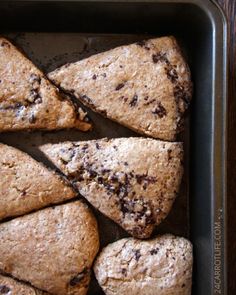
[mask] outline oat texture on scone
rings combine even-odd
[[[165,140],[175,140],[176,136],[183,128],[183,116],[190,102],[192,94],[192,86],[189,68],[174,37],[162,37],[148,40],[125,46],[121,46],[106,52],[100,53],[83,60],[63,66],[48,74],[48,76],[57,86],[74,95],[83,103],[95,111],[141,134]]]
[[[96,220],[87,206],[80,201],[77,201],[66,204],[44,209],[4,223],[0,224],[0,271],[10,275],[19,280],[28,282],[33,286],[39,289],[55,295],[86,295],[90,279],[90,271],[94,259],[99,249],[99,238]]]
[[[22,282],[20,282],[10,277],[3,275],[0,274],[0,294],[11,295],[50,295],[46,292],[44,292],[33,287]]]
[[[153,139],[143,138],[131,138],[105,139],[80,142],[69,142],[54,144],[47,144],[40,147],[41,151],[63,172],[79,191],[94,207],[124,228],[128,232],[135,237],[142,238],[149,238],[155,226],[161,223],[164,218],[168,215],[179,189],[183,172],[182,159],[183,161],[183,143],[165,142]]]
[[[58,90],[34,64],[12,44],[4,38],[0,38],[0,132],[8,131],[41,129],[50,130],[69,128],[77,128],[83,131],[87,131],[91,128],[91,124],[87,122],[88,118],[85,112],[80,108],[76,108],[72,102],[65,96],[60,94]]]
[[[177,237],[167,234],[155,238],[151,240],[143,241],[131,238],[122,239],[109,245],[103,249],[96,260],[94,268],[95,275],[99,283],[106,295],[190,295],[192,282],[192,265],[193,261],[192,252],[192,244],[187,240],[181,237]]]
[[[38,162],[27,154],[13,147],[0,143],[0,176],[1,174],[0,183],[0,220],[8,217],[22,215],[29,212],[42,208],[51,204],[59,203],[66,200],[74,198],[77,194],[72,188],[70,183],[54,172],[47,169],[43,164]]]

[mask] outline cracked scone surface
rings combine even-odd
[[[146,241],[142,241],[130,238],[120,240],[109,245],[102,250],[95,262],[94,269],[95,275],[99,283],[106,295],[186,295],[191,295],[192,273],[192,244],[186,239],[166,234],[168,235],[159,236],[154,239]]]
[[[25,153],[13,147],[0,143],[0,176],[1,174],[0,183],[0,220],[12,216],[22,215],[31,211],[42,208],[48,205],[58,203],[76,197],[76,193],[68,182],[54,172],[47,169],[43,164],[38,162]]]
[[[86,205],[79,201],[49,208],[18,218],[0,225],[0,270],[20,280],[29,282],[32,286],[55,295],[83,295],[87,293],[88,286],[90,279],[90,269],[99,248],[99,241],[97,224],[95,219]]]
[[[183,147],[181,143],[164,142],[152,139],[140,138],[119,138],[117,139],[105,139],[82,142],[70,142],[55,144],[47,144],[40,147],[41,151],[59,168],[78,189],[81,194],[96,208],[121,226],[132,235],[139,238],[146,238],[150,236],[155,226],[159,224],[168,215],[180,186],[183,172],[182,159],[183,161]]]
[[[45,129],[50,130],[68,128],[77,128],[81,130],[86,131],[91,128],[91,124],[85,121],[88,119],[82,109],[74,106],[71,101],[61,95],[56,87],[45,77],[43,73],[12,44],[4,38],[0,38],[0,132],[7,131],[21,130],[38,129]]]
[[[140,42],[126,46],[121,46],[106,52],[95,55],[75,63],[65,65],[48,74],[48,77],[58,86],[74,95],[83,103],[95,111],[119,123],[140,133],[165,140],[174,140],[178,132],[182,130],[182,117],[189,104],[192,93],[192,86],[189,68],[183,58],[179,47],[174,37],[163,37]]]
[[[42,291],[32,287],[22,282],[16,281],[16,280],[6,276],[0,275],[0,294],[11,295],[50,295],[46,292],[44,292]]]

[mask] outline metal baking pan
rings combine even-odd
[[[28,0],[0,1],[0,34],[10,38],[25,51],[28,56],[43,70],[47,72],[64,63],[74,61],[119,45],[155,36],[176,35],[191,68],[194,84],[194,96],[186,122],[186,129],[180,138],[185,143],[185,174],[180,195],[176,201],[170,215],[157,229],[157,233],[170,232],[190,238],[194,247],[193,295],[227,294],[226,285],[226,149],[227,78],[227,30],[226,19],[218,6],[210,0],[135,0],[124,1],[112,0],[73,1],[53,0],[48,1]],[[86,134],[76,131],[44,132],[1,134],[0,141],[10,144],[30,153],[35,158],[49,164],[36,148],[41,143],[65,140],[80,140],[105,137],[138,136],[135,133],[88,110],[95,126],[92,132]],[[99,213],[95,212],[99,223],[102,246],[127,235],[126,233]],[[103,294],[93,278],[89,294],[96,295]]]

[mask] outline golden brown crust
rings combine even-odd
[[[192,246],[190,242],[183,238],[177,237],[167,234],[147,241],[141,241],[130,238],[120,240],[109,245],[102,250],[95,262],[94,271],[97,279],[104,291],[106,295],[158,295],[190,295],[192,282]]]
[[[68,128],[77,128],[83,131],[87,131],[91,128],[91,124],[85,121],[86,114],[81,109],[77,110],[70,100],[60,95],[58,90],[30,60],[26,57],[12,44],[4,38],[0,38],[0,132],[7,131],[21,130],[38,129],[43,129],[50,130]]]
[[[90,107],[95,111],[119,123],[140,133],[165,140],[174,140],[177,134],[181,129],[183,115],[190,101],[192,93],[192,87],[190,73],[188,66],[184,60],[179,47],[174,37],[163,37],[140,42],[126,46],[122,46],[100,54],[94,55],[84,60],[63,66],[48,74],[48,76],[57,85],[63,89],[75,95],[81,102]]]
[[[99,248],[99,240],[96,220],[95,219],[86,205],[79,201],[49,208],[18,218],[0,225],[0,270],[11,275],[20,280],[29,282],[31,285],[55,295],[83,295],[87,293],[88,285],[90,278],[90,269]]]
[[[123,227],[127,231],[135,237],[146,238],[150,236],[155,226],[159,224],[168,215],[179,189],[183,172],[182,162],[183,156],[183,148],[182,143],[173,143],[144,138],[119,138],[110,140],[105,139],[81,142],[71,142],[55,144],[46,144],[40,148],[45,154],[77,187],[80,193],[96,208]]]
[[[66,200],[76,197],[76,193],[68,182],[54,172],[49,170],[41,164],[23,152],[13,147],[2,144],[0,144],[0,173],[3,177],[0,178],[0,220],[8,217],[22,215],[31,211],[42,208],[51,204],[59,203]]]

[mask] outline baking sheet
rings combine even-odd
[[[4,34],[5,37],[9,37],[14,43],[24,50],[27,56],[41,69],[46,73],[66,63],[80,60],[93,54],[107,50],[123,44],[127,44],[152,37],[145,35],[120,35],[102,34],[58,33],[48,33],[16,33]],[[96,139],[105,137],[112,138],[122,137],[139,136],[138,134],[91,111],[87,108],[83,107],[88,113],[93,123],[94,127],[91,132],[86,133],[76,130],[71,130],[52,132],[21,132],[0,134],[0,141],[16,147],[28,153],[37,160],[41,161],[50,167],[53,167],[38,149],[39,145],[50,142],[55,143],[68,140],[77,141]],[[185,171],[180,192],[169,215],[163,223],[156,228],[155,234],[162,233],[171,233],[189,238],[189,208],[188,204],[189,200],[188,186],[189,158],[189,112],[185,122],[185,132],[179,136],[179,141],[184,141],[185,155]],[[94,209],[93,210],[98,220],[100,235],[101,247],[128,235],[123,229]],[[103,294],[94,277],[93,277],[88,294],[98,295]]]

